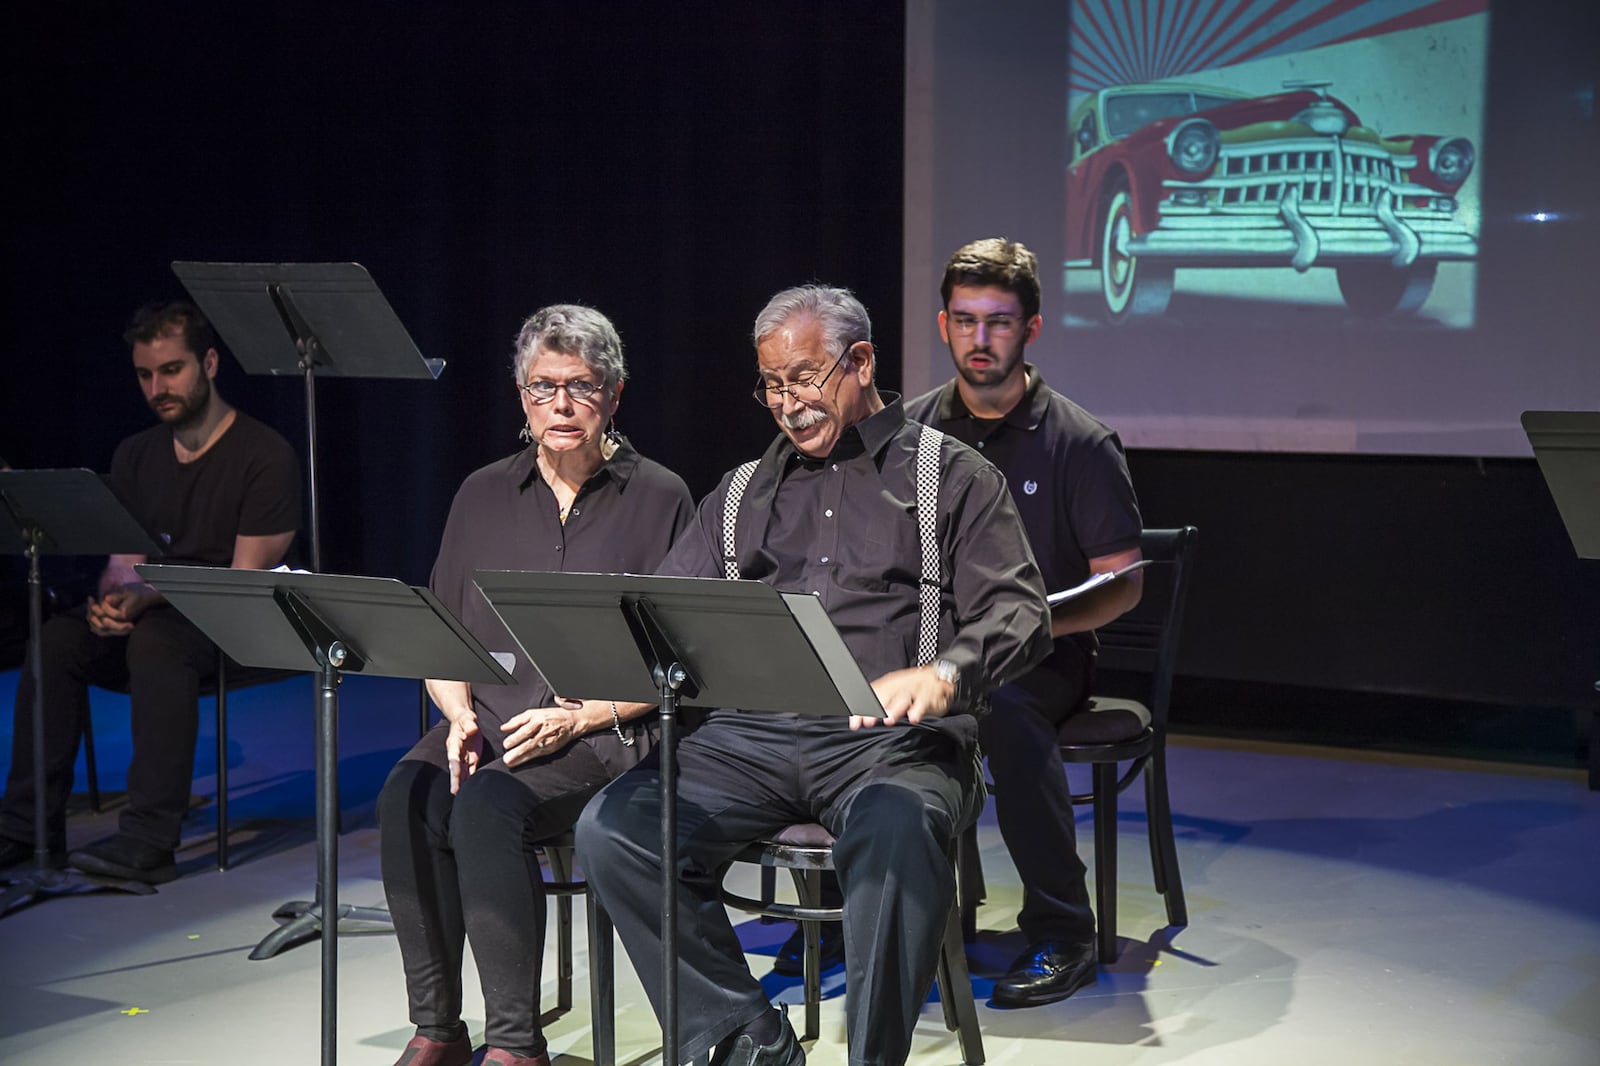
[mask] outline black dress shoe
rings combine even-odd
[[[123,835],[119,835],[70,853],[68,860],[71,865],[81,871],[96,876],[154,884],[169,882],[177,877],[173,850],[160,848]]]
[[[1056,1002],[1097,981],[1097,953],[1094,943],[1081,946],[1047,942],[1031,947],[1014,962],[1010,971],[995,982],[992,995],[992,1005],[1003,1007],[1028,1007]]]
[[[778,1036],[772,1044],[757,1044],[749,1034],[740,1033],[711,1060],[712,1066],[805,1066],[806,1055],[788,1020],[786,1008],[780,1014]]]
[[[773,973],[782,976],[793,977],[803,976],[804,929],[803,924],[797,922],[795,930],[779,949],[774,959]],[[845,947],[841,922],[823,922],[821,926],[820,959],[819,972],[824,973],[845,961]]]

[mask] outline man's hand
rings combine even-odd
[[[530,708],[513,717],[501,727],[506,734],[504,749],[504,761],[509,768],[532,760],[556,753],[585,731],[578,714],[584,708],[582,701],[558,698],[556,707]]]
[[[851,716],[849,727],[853,730],[884,724],[915,723],[946,716],[955,697],[955,686],[938,678],[932,666],[928,665],[892,671],[872,682],[872,686],[885,712],[882,718],[867,716]]]
[[[155,589],[140,582],[112,587],[97,599],[90,598],[86,617],[92,632],[103,637],[125,636],[132,632],[136,619],[149,607],[161,601],[162,597]]]
[[[464,778],[473,774],[481,763],[482,741],[475,715],[469,711],[451,716],[446,742],[446,750],[450,775],[451,794],[457,793]]]

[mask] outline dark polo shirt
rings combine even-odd
[[[768,449],[743,498],[735,537],[740,577],[767,582],[782,591],[816,594],[868,680],[917,663],[921,553],[916,513],[915,458],[920,427],[906,420],[897,397],[887,393],[888,407],[846,430],[826,460],[807,459],[781,434]],[[942,478],[936,515],[936,535],[943,562],[944,592],[938,653],[961,668],[964,688],[980,694],[1025,672],[1047,650],[1047,619],[1039,573],[1000,473],[973,450],[947,437],[941,451]],[[661,567],[661,573],[706,577],[723,576],[722,509],[731,474],[701,503],[696,520]],[[970,734],[973,718],[960,714],[945,727]]]
[[[693,518],[692,498],[681,477],[622,443],[605,465],[580,488],[565,524],[559,519],[559,503],[536,469],[534,446],[469,474],[453,500],[430,587],[490,652],[512,655],[515,685],[474,685],[473,700],[485,744],[499,754],[500,723],[528,708],[552,706],[554,693],[523,653],[471,579],[479,569],[653,574],[680,532]]]
[[[976,448],[1003,472],[1049,592],[1078,585],[1089,576],[1089,559],[1137,547],[1143,523],[1118,434],[1073,401],[1050,388],[1035,368],[1028,364],[1029,386],[1021,401],[1002,419],[980,419],[971,414],[962,401],[954,379],[906,404],[907,417],[933,426]],[[1083,650],[1094,646],[1091,633],[1059,639],[1047,667],[1074,675],[1081,670]]]

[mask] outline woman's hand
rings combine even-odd
[[[451,794],[457,793],[464,778],[473,774],[479,766],[482,754],[482,739],[475,716],[471,711],[452,715],[446,740],[446,750],[450,775]]]
[[[555,707],[530,708],[513,717],[501,727],[505,734],[504,761],[509,768],[535,759],[554,754],[588,730],[580,715],[584,708],[583,701],[558,698]]]

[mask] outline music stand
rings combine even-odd
[[[322,570],[317,463],[315,377],[393,378],[435,380],[444,368],[444,360],[424,358],[367,270],[358,263],[216,263],[177,261],[171,267],[247,373],[279,376],[301,374],[305,383],[312,570]]]
[[[391,378],[435,380],[444,368],[444,360],[424,358],[368,271],[359,263],[241,263],[174,261],[171,267],[247,373],[273,376],[302,375],[305,388],[311,570],[322,571],[315,378],[319,377]],[[268,958],[298,941],[270,936],[259,945],[251,958]],[[304,905],[296,901],[274,912],[279,917]],[[368,908],[375,915],[383,914],[382,908]]]
[[[301,911],[275,934],[297,943],[320,930],[322,946],[322,1063],[334,1063],[338,919],[388,921],[387,911],[337,904],[337,689],[346,672],[405,678],[436,678],[479,683],[509,683],[513,678],[431,592],[392,579],[273,571],[231,570],[144,564],[136,570],[218,646],[241,664],[318,674],[316,762],[317,890],[314,902],[288,905]],[[265,939],[251,958],[268,957],[260,953],[267,943]]]
[[[882,716],[881,704],[816,597],[785,593],[758,581],[477,570],[474,581],[554,691],[566,697],[659,703],[661,798],[663,1063],[678,1064],[677,977],[676,779],[675,750],[678,706],[737,707],[743,710],[824,715]],[[633,646],[638,657],[618,652]]]
[[[0,895],[0,915],[35,895],[56,895],[109,886],[137,894],[151,894],[155,889],[142,883],[88,878],[49,868],[43,729],[44,708],[42,647],[43,601],[39,561],[41,555],[161,555],[160,542],[141,526],[101,476],[87,469],[0,471],[0,554],[25,554],[28,566],[29,614],[29,670],[34,684],[31,732],[34,787],[35,866]]]
[[[1524,411],[1520,420],[1578,558],[1600,560],[1600,412]],[[1600,791],[1600,710],[1591,717],[1588,758],[1588,789]],[[1600,680],[1594,686],[1600,693]]]

